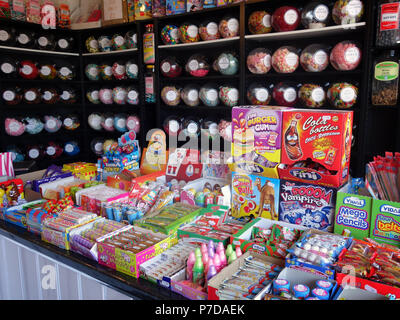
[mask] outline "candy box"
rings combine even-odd
[[[282,152],[281,163],[278,168],[281,179],[310,183],[332,187],[339,187],[346,183],[349,177],[349,170],[352,130],[353,112],[340,110],[336,111],[329,111],[299,109],[283,113],[282,136]]]
[[[400,247],[400,203],[374,199],[372,201],[372,209],[371,224],[370,233],[369,237],[377,241],[377,242],[389,244]]]
[[[140,274],[139,269],[141,264],[154,257],[160,254],[178,242],[176,233],[168,236],[164,234],[157,233],[135,226],[127,226],[127,228],[115,233],[107,235],[97,240],[98,260],[99,264],[104,265],[115,270],[137,278],[138,278]],[[136,231],[147,232],[151,235],[163,239],[155,245],[153,245],[136,254],[132,253],[132,252],[115,247],[104,242],[104,240],[117,234],[120,235],[132,228]]]
[[[1,0],[0,3],[0,18],[3,19],[10,19],[11,17],[11,12],[10,5],[8,0]]]
[[[281,180],[279,204],[279,220],[286,222],[320,230],[330,232],[333,230],[335,208],[337,189],[334,188],[300,182]]]
[[[166,15],[172,15],[185,13],[186,9],[186,1],[184,0],[166,0]]]
[[[41,206],[45,202],[42,200],[38,200],[40,201],[35,201],[12,207],[9,208],[5,210],[4,215],[4,220],[8,222],[23,228],[27,228],[27,213],[28,209],[36,208]]]
[[[203,291],[197,290],[181,282],[182,281],[186,280],[186,268],[174,275],[171,279],[170,286],[171,284],[171,291],[175,292],[191,300],[207,300],[208,296],[207,292]]]
[[[352,194],[348,192],[351,184],[347,184],[337,192],[335,218],[334,233],[353,237],[353,238],[361,240],[369,236],[371,223],[372,199],[367,192],[360,193],[362,189],[359,190],[359,194]]]
[[[278,170],[278,166],[281,160],[282,126],[283,115],[285,112],[293,109],[282,107],[242,106],[232,108],[232,151],[233,161],[232,170],[249,174],[255,174],[272,178],[279,179]]]
[[[239,270],[239,268],[243,266],[247,257],[253,256],[264,261],[284,267],[284,263],[283,260],[267,256],[254,252],[249,252],[249,251],[245,253],[222,270],[219,273],[209,280],[208,285],[208,300],[219,300],[218,289],[221,283],[226,279],[228,279]],[[254,300],[260,300],[264,289],[258,294],[257,294]]]
[[[175,203],[175,204],[162,208],[144,216],[143,218],[135,221],[135,225],[139,226],[143,228],[168,235],[175,233],[181,227],[191,222],[201,213],[201,209],[199,207],[181,203]]]
[[[285,263],[286,267],[307,272],[312,273],[324,278],[329,279],[335,279],[335,270],[333,265],[322,266],[320,265],[314,265],[297,257],[290,253],[289,252],[285,259]],[[307,235],[314,234],[329,235],[330,233],[325,232],[313,229],[310,229],[304,232],[297,242],[301,242]],[[345,245],[345,247],[342,252],[351,245],[351,238],[347,238]],[[289,249],[293,250],[296,246],[296,243]]]
[[[49,182],[41,184],[39,187],[40,193],[44,199],[53,199],[58,200],[64,197],[68,193],[70,192],[71,188],[76,187],[83,187],[87,181],[76,178],[73,176],[68,177]]]
[[[239,231],[231,236],[230,241],[234,246],[239,246],[243,253],[249,251],[255,252],[269,256],[284,259],[286,255],[286,251],[284,251],[274,245],[267,245],[263,243],[257,243],[252,237],[253,229],[256,227],[267,229],[275,225],[303,231],[308,229],[302,226],[290,224],[288,223],[261,218],[256,218],[251,222],[247,224]]]
[[[166,181],[169,182],[172,180],[178,180],[178,182],[183,181],[187,182],[191,181],[196,180],[202,177],[203,171],[203,165],[200,160],[200,153],[198,150],[181,148],[177,148],[172,152],[170,152],[166,172]]]
[[[279,179],[269,178],[237,172],[232,172],[232,206],[231,213],[232,217],[237,219],[241,218],[248,219],[260,217],[269,219],[278,220],[279,208],[279,195],[280,181]]]
[[[336,280],[339,285],[344,286],[350,285],[350,286],[365,290],[370,292],[376,294],[382,295],[387,297],[391,300],[400,299],[400,288],[377,282],[366,279],[361,278],[346,274],[340,273],[336,273]]]
[[[0,212],[2,213],[5,208],[13,207],[19,205],[26,203],[24,192],[24,185],[22,179],[11,179],[0,183]]]
[[[122,172],[114,176],[107,176],[107,186],[127,191],[131,190],[134,185],[138,183],[141,183],[149,181],[155,181],[159,177],[163,176],[166,173],[161,171],[145,175],[141,174],[140,170],[135,170],[131,171],[127,170],[123,170]]]

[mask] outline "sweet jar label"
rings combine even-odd
[[[188,95],[188,99],[191,101],[196,101],[198,98],[198,91],[196,90],[189,90]]]
[[[112,127],[113,125],[113,119],[109,118],[105,120],[105,123],[106,127]]]
[[[196,38],[198,33],[198,29],[197,26],[192,25],[187,28],[187,32],[189,36],[189,37],[194,38]]]
[[[42,36],[42,38],[41,36],[38,40],[39,45],[43,47],[47,46],[48,45],[48,41],[47,38]]]
[[[9,36],[8,32],[4,30],[0,30],[0,40],[3,41],[7,41],[9,37]]]
[[[173,120],[172,120],[170,121],[169,122],[169,131],[172,132],[177,132],[179,129],[179,123],[177,121]]]
[[[118,119],[117,122],[117,126],[121,128],[127,127],[126,126],[126,120],[124,119]]]
[[[133,120],[128,120],[127,123],[127,127],[130,128],[135,128],[136,126],[136,122]]]
[[[62,95],[61,96],[62,99],[65,100],[69,100],[71,96],[69,92],[67,91],[63,91]]]
[[[7,101],[11,101],[15,99],[15,93],[9,90],[8,90],[4,92],[3,95],[3,99]]]
[[[210,123],[209,130],[209,131],[211,135],[215,135],[218,134],[218,125],[216,123],[212,123],[211,125]]]
[[[64,121],[64,125],[68,127],[72,126],[73,124],[73,122],[71,118],[66,118]]]
[[[47,121],[47,127],[51,129],[54,129],[56,126],[56,121],[52,119],[51,119]]]
[[[237,19],[230,19],[227,24],[228,28],[231,32],[235,32],[234,33],[238,31],[239,27],[239,23],[238,23]]]
[[[314,58],[315,63],[319,65],[323,65],[327,62],[328,58],[328,56],[326,52],[322,50],[320,50],[315,53]]]
[[[103,47],[108,47],[112,44],[111,43],[110,39],[106,38],[102,38],[99,42],[101,46],[101,47],[105,48]]]
[[[124,74],[125,70],[124,66],[119,65],[118,67],[117,65],[116,72],[116,73],[120,75]]]
[[[198,129],[198,125],[195,123],[193,122],[189,124],[187,128],[187,130],[190,134],[194,134],[197,133]]]
[[[41,71],[42,75],[46,76],[50,75],[51,71],[49,67],[45,66],[44,65],[41,69]]]
[[[29,37],[25,34],[20,34],[18,38],[18,42],[20,42],[22,44],[27,44],[29,41]]]
[[[89,44],[90,47],[96,49],[98,49],[98,41],[96,40],[91,40]]]
[[[119,46],[123,45],[124,41],[124,38],[121,36],[117,36],[115,39],[115,43]]]
[[[29,91],[25,93],[25,99],[29,101],[34,101],[36,99],[36,95],[33,91]]]
[[[131,100],[136,100],[138,96],[137,92],[133,90],[128,93],[128,98]]]
[[[290,67],[291,67],[295,66],[298,62],[298,56],[294,53],[288,53],[285,57],[286,64]]]
[[[89,74],[94,77],[96,77],[98,74],[98,69],[94,67],[91,67],[89,70]]]
[[[218,64],[221,69],[225,69],[229,68],[229,59],[226,57],[221,57],[223,58],[219,59]]]
[[[354,47],[352,48],[350,48],[346,49],[345,54],[345,60],[349,63],[355,63],[359,60],[360,56],[360,52],[358,48]]]
[[[52,96],[51,92],[47,91],[46,90],[43,96],[44,100],[48,101],[51,100]]]
[[[97,91],[93,91],[91,94],[92,99],[94,100],[98,100],[99,98],[99,91],[95,90]]]
[[[324,100],[325,96],[325,93],[323,89],[321,88],[317,88],[313,90],[311,94],[312,99],[316,102],[320,102]]]
[[[324,21],[328,18],[329,14],[329,10],[327,6],[322,4],[320,5],[318,5],[314,10],[314,17],[319,21]]]
[[[36,149],[33,149],[29,150],[29,156],[30,158],[35,159],[39,156],[39,151]]]
[[[238,98],[239,94],[237,89],[231,89],[228,93],[227,95],[230,100],[234,101],[238,100]]]
[[[262,24],[265,25],[263,26],[267,28],[271,27],[271,16],[268,14],[266,14],[262,19]]]
[[[199,64],[198,61],[194,60],[191,60],[189,63],[189,68],[191,71],[195,71],[199,68]]]
[[[170,33],[171,38],[175,40],[179,38],[178,29],[175,28],[171,30]]]
[[[284,19],[287,24],[290,25],[294,24],[298,19],[298,15],[296,11],[292,9],[289,9],[284,15]]]
[[[48,155],[52,156],[53,155],[57,152],[56,151],[54,147],[50,146],[49,146],[46,151]]]
[[[362,9],[362,2],[359,0],[352,0],[350,1],[349,1],[346,7],[347,14],[352,17],[356,17],[357,16],[361,13]]]
[[[67,48],[68,46],[68,41],[64,39],[60,39],[58,42],[59,47],[63,49]]]
[[[271,57],[268,53],[264,58],[263,61],[264,65],[268,68],[272,67],[271,66]]]
[[[255,95],[257,100],[263,102],[265,102],[268,98],[269,95],[267,90],[263,89],[260,89],[256,91]]]
[[[99,142],[97,143],[96,143],[94,147],[95,151],[99,152],[103,150],[103,144]]]
[[[218,25],[214,22],[210,22],[209,24],[208,22],[206,29],[208,34],[213,36],[217,34],[218,30]]]
[[[389,61],[385,61],[387,62],[382,62],[377,64],[375,67],[375,72],[374,76],[376,80],[381,81],[391,81],[397,79],[399,75],[399,64],[395,62]]]
[[[108,76],[111,76],[112,74],[112,67],[108,66],[104,68],[104,74]]]
[[[209,90],[206,94],[207,101],[208,100],[213,101],[217,99],[218,95],[217,91],[215,90]]]
[[[120,92],[117,92],[116,96],[118,100],[124,100],[125,98],[125,93],[122,91],[118,91]]]
[[[161,67],[163,72],[166,73],[168,73],[169,72],[171,68],[170,63],[166,62],[164,62]]]
[[[17,132],[20,128],[19,124],[15,122],[11,122],[9,128],[11,133],[12,132]]]
[[[293,88],[289,88],[284,91],[284,99],[288,102],[293,102],[296,98],[296,90]]]
[[[68,68],[66,67],[62,67],[60,70],[61,75],[63,76],[67,76],[73,72]],[[96,73],[98,73],[97,70],[96,68]]]
[[[131,74],[137,74],[138,72],[138,66],[135,64],[131,64],[128,69]]]
[[[399,11],[400,5],[399,1],[394,3],[390,3],[382,4],[381,7],[380,32],[381,31],[395,30],[399,29]]]
[[[65,151],[69,152],[69,153],[73,152],[74,148],[72,144],[67,144],[65,147]]]
[[[28,75],[32,73],[33,71],[32,67],[28,65],[24,65],[22,69],[22,73],[25,73],[23,74]]]
[[[347,87],[349,88],[345,88],[340,91],[340,99],[345,102],[350,102],[354,99],[356,94],[353,88]]]
[[[3,63],[1,66],[1,68],[2,72],[8,74],[12,72],[13,71],[13,67],[12,66],[10,63]]]
[[[110,90],[105,90],[103,93],[103,99],[106,100],[110,100],[112,95]]]
[[[168,101],[174,101],[177,97],[177,93],[174,91],[169,91],[166,93],[166,97]]]
[[[137,34],[135,33],[132,38],[134,43],[137,43]]]
[[[228,137],[232,135],[232,128],[230,124],[225,130],[225,135],[228,136]]]

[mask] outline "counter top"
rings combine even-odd
[[[134,299],[157,300],[184,300],[184,297],[169,290],[156,285],[144,279],[137,279],[111,269],[101,265],[96,262],[74,252],[64,250],[41,240],[40,237],[33,234],[24,229],[4,221],[0,220],[0,234],[25,246],[79,271],[108,285],[112,288]]]

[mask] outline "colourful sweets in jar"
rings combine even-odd
[[[238,105],[239,99],[239,90],[236,88],[228,86],[221,86],[219,90],[219,97],[222,102],[225,106],[232,107]]]
[[[274,87],[272,95],[277,105],[282,106],[290,107],[295,106],[298,100],[298,93],[297,86],[294,84],[290,83],[286,83],[280,82]]]
[[[358,95],[358,88],[350,83],[343,82],[339,83],[335,83],[330,86],[327,92],[327,96],[328,100],[332,106],[341,109],[347,109],[352,107],[356,104]]]
[[[182,68],[177,61],[175,57],[168,57],[164,59],[163,59],[160,64],[160,68],[162,75],[166,77],[173,78],[180,76],[182,72]]]
[[[299,99],[302,104],[306,107],[313,108],[318,108],[322,107],[325,103],[326,99],[326,95],[324,89],[320,86],[316,84],[303,84],[299,90]]]
[[[250,104],[255,105],[267,105],[270,103],[271,99],[271,95],[268,88],[265,86],[257,83],[255,84],[250,85],[247,91],[247,98]]]
[[[273,55],[271,60],[274,70],[279,73],[293,73],[298,68],[299,64],[299,57],[295,48],[287,46],[285,46],[276,50]]]
[[[221,36],[218,29],[218,25],[216,22],[212,21],[203,21],[199,26],[199,33],[202,41],[216,40],[221,38]]]
[[[239,35],[239,22],[235,17],[225,16],[219,23],[218,29],[220,34],[223,38],[230,38],[235,37]]]
[[[190,57],[187,62],[185,68],[186,72],[195,77],[202,77],[206,76],[209,72],[210,71],[210,67],[204,55],[199,54],[195,54]]]
[[[306,47],[302,52],[300,58],[300,63],[304,70],[308,72],[320,72],[326,69],[329,65],[329,53],[327,47],[318,44],[314,44]]]
[[[268,49],[262,48],[257,48],[253,50],[248,54],[247,61],[246,60],[248,70],[252,73],[255,74],[265,74],[269,72],[272,66],[271,63],[271,53]]]
[[[292,31],[296,30],[299,25],[300,21],[300,15],[299,11],[296,7],[288,6],[284,6],[275,10],[273,14],[271,19],[272,25],[275,31],[280,32]]]
[[[189,23],[183,23],[179,28],[179,38],[182,43],[187,43],[198,42],[200,39],[199,31],[197,26],[193,24]]]
[[[271,15],[266,11],[255,11],[249,16],[248,23],[248,28],[251,34],[263,34],[270,33],[272,30],[271,19]]]
[[[161,92],[161,97],[164,103],[169,106],[176,106],[180,104],[181,98],[180,89],[174,86],[167,86],[163,88]]]
[[[344,41],[337,44],[332,50],[330,56],[330,60],[332,65],[336,70],[341,71],[346,71],[353,70],[357,68],[361,61],[362,54],[361,50],[355,42],[351,41]]]
[[[360,22],[364,12],[364,6],[362,1],[358,0],[339,0],[334,3],[332,13],[332,17],[334,22],[339,25],[346,24],[350,24]]]
[[[177,26],[173,25],[165,25],[161,31],[161,38],[164,44],[166,45],[177,44],[180,42],[179,35],[179,29]]]

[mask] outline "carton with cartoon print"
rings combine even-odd
[[[323,231],[331,232],[333,229],[333,223],[335,208],[337,189],[321,186],[291,181],[281,180],[279,207],[279,221],[282,221],[307,227]]]
[[[372,201],[372,214],[371,219],[370,238],[371,238],[378,242],[392,245],[400,247],[400,203],[374,199]]]
[[[278,220],[278,213],[280,180],[278,179],[269,178],[246,174],[247,173],[232,172],[232,206],[231,213],[232,217],[237,219],[242,218],[254,218],[261,217],[273,220]]]
[[[282,126],[283,112],[294,109],[282,107],[274,107],[270,106],[266,107],[258,106],[242,106],[232,108],[232,142],[233,171],[242,172],[279,179],[278,166],[281,160]]]

